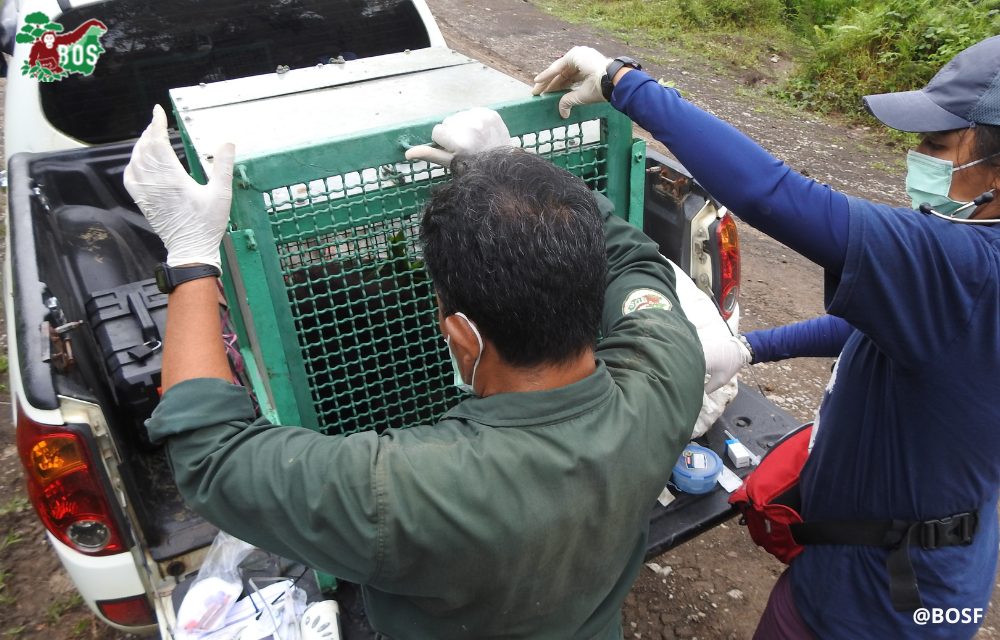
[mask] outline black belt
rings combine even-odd
[[[890,549],[886,563],[889,575],[891,601],[896,611],[911,611],[923,606],[909,553],[910,545],[918,545],[925,550],[948,546],[963,546],[971,544],[978,522],[978,512],[966,512],[939,519],[916,522],[897,520],[808,522],[789,525],[796,542],[803,545],[816,544],[841,544],[875,546]]]

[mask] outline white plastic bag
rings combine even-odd
[[[193,640],[222,627],[231,608],[243,590],[238,566],[255,547],[224,532],[220,531],[216,537],[196,578],[184,598],[178,610],[175,628],[175,633],[180,640]]]
[[[276,640],[300,640],[299,622],[306,608],[307,594],[302,589],[296,588],[292,580],[285,580],[251,593],[248,599],[252,600],[259,613],[248,620],[243,630],[239,636],[239,640],[263,640],[269,638]]]

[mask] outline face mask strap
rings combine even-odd
[[[964,164],[954,168],[952,170],[953,173],[962,169],[976,165],[985,162],[990,159],[1000,154],[1000,152],[998,152],[970,162]]]
[[[470,382],[470,387],[475,388],[475,379],[479,363],[484,350],[484,343],[477,327],[463,312],[456,312],[454,315],[458,316],[465,320],[472,330],[477,340],[479,347],[479,352],[476,357]]]

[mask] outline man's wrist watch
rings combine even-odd
[[[620,56],[613,59],[607,66],[605,75],[601,78],[601,85],[602,93],[605,99],[610,102],[614,86],[613,81],[616,74],[624,67],[628,67],[638,70],[642,69],[641,64],[633,58],[626,56]]]
[[[205,264],[197,264],[175,267],[171,267],[165,263],[160,263],[154,269],[154,275],[157,287],[161,293],[170,293],[179,285],[192,280],[209,277],[219,277],[222,273],[216,266]]]

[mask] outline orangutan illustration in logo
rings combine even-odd
[[[98,59],[105,50],[100,43],[100,37],[109,30],[101,20],[91,19],[67,33],[61,33],[64,29],[62,25],[50,21],[46,15],[40,12],[35,12],[27,16],[24,25],[16,37],[17,43],[32,43],[28,59],[22,66],[22,73],[44,82],[60,80],[72,73],[87,75],[92,74]]]

